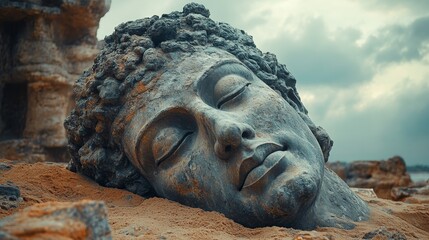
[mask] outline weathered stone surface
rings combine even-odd
[[[7,196],[13,196],[17,198],[21,195],[20,194],[19,188],[12,183],[10,182],[5,183],[7,184],[0,184],[0,195]]]
[[[377,196],[372,188],[351,188],[351,190],[361,196],[363,196],[371,198],[377,198]]]
[[[349,186],[360,188],[373,188],[378,197],[389,199],[392,199],[391,191],[395,187],[407,186],[411,183],[411,179],[409,175],[406,171],[406,166],[404,160],[398,155],[387,160],[375,161],[356,161],[349,163],[333,162],[335,163],[327,163],[327,166],[337,173]]]
[[[20,193],[19,187],[18,187],[14,184],[9,181],[3,184],[0,184],[0,208],[7,210],[11,208],[15,208],[19,206],[18,205],[22,200]]]
[[[11,165],[3,162],[0,162],[0,171],[5,171],[11,169]],[[0,159],[0,161],[5,161],[2,159]]]
[[[3,239],[111,239],[111,231],[108,223],[106,207],[103,202],[84,200],[82,201],[73,203],[57,202],[50,202],[38,204],[29,207],[18,213],[0,220],[0,238]]]
[[[69,154],[65,151],[66,147],[60,147],[50,148],[44,147],[39,144],[31,139],[14,139],[10,140],[0,141],[0,150],[1,156],[12,161],[18,161],[31,163],[38,162],[44,162],[49,161],[54,162],[63,161],[69,158]]]
[[[368,240],[373,239],[379,239],[398,240],[405,240],[407,239],[404,234],[396,230],[390,229],[388,230],[387,228],[383,227],[382,228],[369,232],[364,235],[362,239]]]
[[[47,157],[45,149],[41,145],[33,143],[33,141],[25,139],[17,139],[13,140],[6,140],[0,142],[0,150],[2,157],[11,160],[17,160],[29,162],[39,162],[46,161]]]
[[[0,2],[0,138],[0,142],[14,140],[3,144],[13,143],[8,148],[12,148],[16,141],[30,141],[32,145],[39,145],[42,149],[42,154],[48,154],[43,151],[65,151],[66,139],[64,129],[62,125],[66,115],[73,104],[71,100],[71,86],[84,69],[88,68],[98,52],[96,35],[99,19],[109,10],[110,0],[96,0],[82,1],[78,0],[34,1],[5,0]],[[8,155],[0,151],[0,157],[15,158],[21,158],[26,152],[17,152],[17,155]]]

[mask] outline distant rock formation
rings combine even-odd
[[[392,199],[392,189],[396,187],[402,187],[409,186],[411,182],[411,179],[409,175],[406,171],[405,161],[398,155],[387,160],[375,161],[357,161],[349,163],[340,162],[326,163],[327,167],[331,169],[335,172],[351,187],[364,188],[373,188],[378,197],[388,199]]]
[[[63,124],[65,117],[73,106],[71,99],[72,85],[85,68],[90,66],[98,51],[96,33],[100,19],[108,10],[110,6],[110,0],[62,0],[50,1],[32,0],[28,1],[14,0],[5,0],[0,2],[0,156],[11,159],[24,158],[30,161],[56,160],[65,154],[66,139]]]
[[[394,200],[399,201],[403,201],[409,203],[429,203],[429,181],[425,181],[427,182],[420,182],[409,185],[411,186],[405,187],[397,187],[393,188],[391,193],[393,201]]]
[[[85,200],[72,203],[56,202],[50,202],[37,204],[27,208],[20,212],[0,220],[0,239],[112,239],[110,227],[108,222],[106,206],[103,202]]]

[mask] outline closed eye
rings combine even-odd
[[[172,144],[169,148],[160,158],[156,159],[155,160],[157,166],[159,166],[163,161],[167,159],[171,156],[179,149],[182,144],[187,138],[189,136],[193,134],[194,133],[190,131],[188,132],[187,132],[176,142]]]
[[[219,110],[222,106],[222,105],[235,98],[245,91],[246,89],[251,83],[246,83],[245,85],[220,98],[216,106]]]

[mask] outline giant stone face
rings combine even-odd
[[[251,227],[276,225],[309,229],[319,226],[353,227],[352,221],[367,219],[368,207],[335,174],[324,168],[332,143],[325,131],[315,126],[309,118],[295,88],[295,80],[283,65],[277,63],[275,55],[261,52],[256,48],[250,36],[223,23],[216,23],[209,19],[209,12],[200,4],[187,4],[182,11],[126,23],[117,27],[112,35],[106,38],[106,45],[96,60],[92,69],[82,75],[75,87],[77,105],[65,124],[68,134],[72,159],[70,168],[93,178],[102,185],[124,188],[146,197],[155,196],[167,198],[189,206],[220,212],[243,225]]]

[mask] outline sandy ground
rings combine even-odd
[[[21,193],[24,200],[18,208],[6,211],[0,209],[0,218],[7,216],[36,203],[51,201],[74,201],[88,199],[105,201],[108,208],[109,222],[113,232],[113,239],[286,239],[362,239],[367,233],[381,229],[391,233],[395,233],[410,239],[429,239],[429,204],[412,204],[362,196],[364,200],[368,202],[371,208],[371,217],[369,221],[357,223],[356,227],[352,230],[345,230],[333,228],[319,228],[313,231],[304,231],[279,227],[268,227],[252,229],[244,227],[226,218],[221,214],[188,207],[164,199],[156,198],[146,199],[123,190],[102,187],[88,179],[65,169],[65,164],[49,163],[40,163],[30,164],[7,162],[13,164],[10,170],[0,171],[0,183],[11,181],[20,187]],[[388,239],[377,237],[373,239]]]

